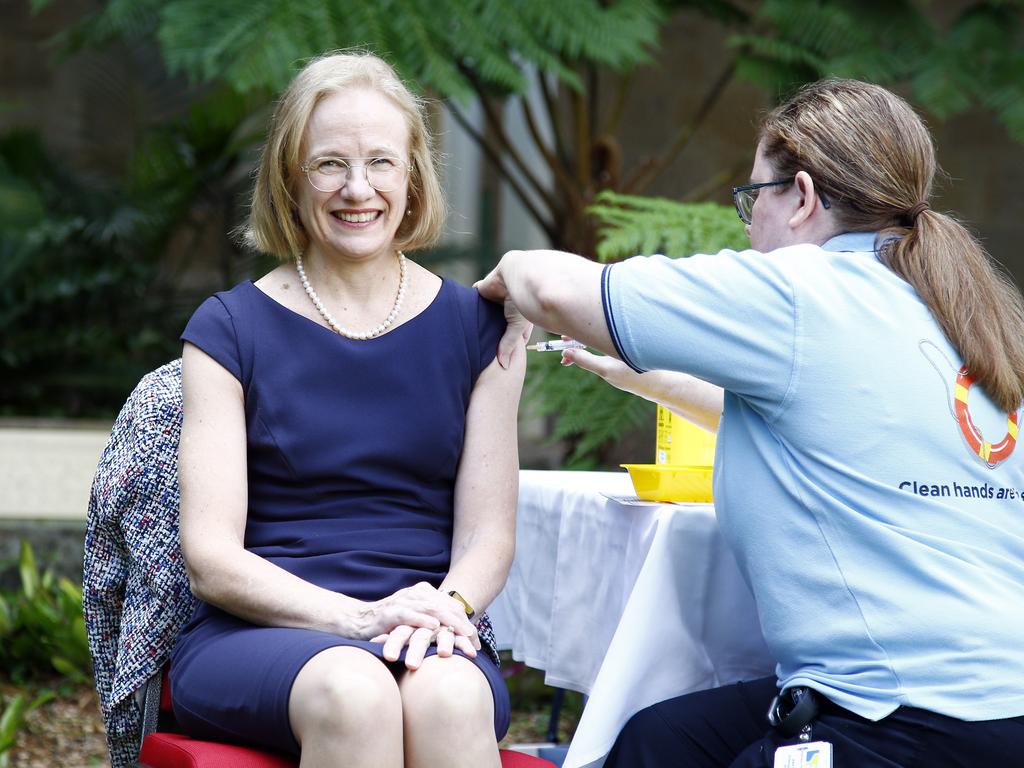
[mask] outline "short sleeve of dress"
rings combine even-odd
[[[753,251],[716,253],[672,260],[663,256],[637,257],[605,268],[602,277],[602,300],[609,331],[619,356],[635,370],[667,369],[689,373],[756,402],[769,413],[777,410],[786,398],[797,362],[798,309],[790,273],[799,259],[788,259],[779,252],[767,255]]]
[[[240,381],[242,380],[241,362],[238,339],[234,319],[219,296],[211,296],[195,312],[187,324],[180,339],[193,344],[214,359]]]
[[[478,371],[482,371],[493,361],[497,354],[498,344],[507,327],[503,306],[482,298],[477,293],[477,329],[479,337],[479,366]]]

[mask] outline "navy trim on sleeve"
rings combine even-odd
[[[601,284],[601,296],[604,314],[611,339],[617,354],[623,362],[638,373],[644,373],[644,370],[633,363],[625,352],[620,341],[609,298],[609,281],[612,264],[607,264],[602,271]]]

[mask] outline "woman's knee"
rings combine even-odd
[[[391,672],[379,659],[360,649],[348,647],[336,647],[320,652],[306,663],[295,680],[289,701],[289,712],[293,730],[298,738],[312,730],[340,735],[347,733],[366,733],[368,728],[378,732],[389,727],[400,728],[402,720],[402,704],[397,684]]]
[[[433,726],[486,728],[489,733],[493,730],[493,697],[486,677],[470,660],[457,656],[445,658],[433,656],[425,660],[418,670],[405,673],[400,682],[403,711],[406,721],[418,722],[429,721]]]

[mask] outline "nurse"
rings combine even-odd
[[[486,298],[509,301],[528,321],[578,339],[620,361],[570,349],[565,356],[626,389],[672,406],[719,433],[714,490],[720,525],[755,596],[764,635],[778,663],[775,676],[682,696],[636,713],[621,733],[605,766],[774,766],[817,749],[820,766],[909,766],[988,765],[1024,750],[1024,502],[1024,452],[1016,450],[1018,414],[1024,395],[1024,308],[1020,294],[960,223],[930,206],[936,159],[928,131],[908,103],[881,87],[848,79],[812,83],[764,118],[749,184],[734,189],[734,203],[751,239],[751,249],[675,259],[642,256],[607,267],[563,252],[510,251],[478,288]]]

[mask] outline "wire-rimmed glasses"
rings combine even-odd
[[[351,180],[353,169],[362,168],[366,182],[378,192],[390,192],[399,188],[406,180],[413,166],[394,156],[382,155],[374,157],[363,158],[328,156],[316,158],[300,167],[313,187],[319,191],[327,193],[334,193]]]
[[[789,178],[770,182],[756,183],[733,187],[732,192],[733,202],[739,217],[744,224],[751,224],[752,209],[761,190],[768,187],[786,185],[794,181],[796,177]]]
[[[770,182],[756,183],[734,187],[732,189],[733,202],[739,217],[744,224],[751,225],[752,209],[762,188],[785,185],[795,182],[795,176],[789,178]],[[817,195],[825,209],[829,209],[832,203],[821,189],[816,189]]]

